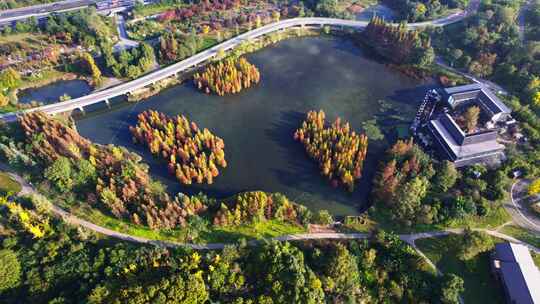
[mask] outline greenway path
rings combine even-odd
[[[242,44],[271,33],[282,31],[289,28],[300,27],[319,27],[326,26],[342,28],[350,28],[359,30],[363,29],[368,25],[368,21],[361,21],[316,17],[309,18],[293,18],[275,22],[247,32],[237,36],[179,62],[152,72],[134,80],[103,90],[87,95],[67,101],[52,104],[17,112],[0,115],[0,119],[9,122],[15,121],[18,115],[35,111],[41,111],[52,115],[72,111],[77,109],[84,112],[84,107],[103,102],[108,103],[110,99],[126,94],[129,94],[141,88],[152,85],[166,78],[177,75],[185,71],[192,69],[205,62],[216,57],[222,51],[228,51]],[[439,27],[460,21],[471,14],[475,13],[478,7],[479,0],[472,0],[467,10],[442,18],[425,22],[407,24],[408,28],[414,28],[431,26]]]
[[[116,239],[142,244],[147,244],[173,248],[176,247],[185,247],[197,250],[209,250],[222,249],[226,246],[232,244],[222,243],[213,243],[203,244],[183,243],[150,239],[131,235],[106,228],[82,219],[51,203],[50,208],[51,213],[72,225],[82,227],[97,233]],[[294,234],[265,239],[248,241],[248,245],[256,245],[266,241],[294,241],[330,239],[364,239],[369,238],[371,234],[367,233],[306,233],[304,234]],[[465,230],[461,228],[443,230],[399,235],[400,239],[406,242],[418,251],[421,255],[425,257],[421,251],[415,246],[415,241],[419,239],[438,237],[454,234],[461,234]],[[17,196],[41,195],[37,190],[19,175],[10,171],[9,167],[4,164],[0,163],[0,169],[6,172],[21,185],[21,190]],[[472,229],[484,232],[492,236],[512,242],[522,244],[526,246],[531,250],[540,254],[540,249],[514,238],[514,237],[501,233],[496,230],[482,229]]]

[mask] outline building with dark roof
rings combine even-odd
[[[491,266],[504,288],[505,295],[508,303],[517,304],[540,304],[540,270],[536,267],[527,247],[517,244],[507,242],[496,244],[491,260]]]
[[[470,104],[477,104],[487,113],[493,122],[497,122],[509,117],[512,111],[496,96],[486,87],[477,83],[472,84],[448,88],[443,89],[443,97],[451,107],[453,109],[459,106]]]
[[[479,162],[483,159],[497,157],[503,157],[505,147],[497,142],[497,131],[488,131],[470,135],[466,135],[448,114],[441,114],[437,119],[431,120],[428,126],[432,133],[438,148],[439,152],[458,167],[470,165]]]
[[[441,156],[453,162],[458,167],[470,165],[480,162],[491,161],[498,161],[504,158],[504,151],[505,147],[497,142],[498,134],[498,128],[492,127],[468,134],[459,126],[451,115],[445,112],[438,114],[435,118],[430,120],[427,126],[433,136],[435,147]],[[504,121],[510,117],[511,111],[493,94],[486,88],[479,84],[468,85],[443,89],[441,94],[442,100],[448,104],[453,112],[459,107],[466,107],[474,104],[479,106],[482,110],[484,116],[488,119],[491,126]]]

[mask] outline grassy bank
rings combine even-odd
[[[465,303],[486,303],[486,297],[489,297],[489,303],[505,303],[501,287],[490,273],[489,258],[489,252],[483,253],[467,262],[463,262],[457,258],[457,245],[464,240],[461,235],[451,235],[446,237],[421,239],[416,241],[418,248],[444,273],[453,273],[463,278],[464,282],[465,290],[462,295]]]
[[[392,218],[391,210],[384,208],[376,208],[375,211],[370,212],[370,219],[376,222],[376,227],[389,231],[393,231],[397,233],[409,233],[433,231],[442,230],[450,228],[461,228],[465,227],[478,228],[493,229],[511,220],[511,218],[504,208],[501,203],[495,203],[487,216],[467,216],[461,219],[456,219],[438,224],[420,224],[409,227],[403,225]]]
[[[536,234],[533,232],[523,228],[517,226],[511,225],[510,225],[503,227],[500,231],[500,232],[511,236],[517,239],[534,246],[538,248],[540,248],[540,235]]]
[[[18,89],[19,91],[32,88],[37,88],[43,86],[62,80],[72,80],[78,78],[76,74],[59,71],[55,69],[48,69],[41,71],[38,75],[30,76],[26,76],[22,78],[22,83]]]
[[[210,224],[208,228],[196,231],[191,228],[153,230],[147,227],[134,224],[114,218],[84,204],[70,207],[65,205],[60,205],[77,217],[92,223],[115,231],[133,236],[160,241],[169,241],[181,243],[195,243],[199,244],[214,243],[226,243],[237,242],[242,239],[250,240],[276,237],[288,234],[305,233],[307,230],[303,227],[283,221],[272,220],[245,225],[220,227],[217,227]]]
[[[9,193],[16,194],[20,192],[22,188],[20,184],[12,178],[6,173],[4,172],[0,172],[0,193],[5,194]]]

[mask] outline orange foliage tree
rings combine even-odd
[[[362,174],[363,163],[367,153],[368,139],[366,135],[357,133],[352,131],[348,122],[342,123],[339,116],[332,125],[327,125],[325,119],[325,114],[322,110],[318,112],[313,111],[307,112],[307,117],[300,128],[294,134],[294,139],[299,141],[304,144],[305,149],[309,156],[318,162],[322,174],[330,180],[333,186],[337,186],[340,183],[347,187],[350,192],[354,191],[354,182],[360,178]]]
[[[131,126],[130,130],[133,135],[134,142],[146,145],[154,155],[159,155],[163,158],[168,161],[168,168],[170,173],[175,175],[182,184],[201,183],[205,181],[209,184],[213,184],[213,179],[219,175],[218,167],[226,167],[227,163],[225,159],[223,140],[213,134],[206,128],[202,130],[193,122],[190,122],[185,116],[181,115],[174,117],[170,117],[165,114],[155,111],[149,110],[143,112],[138,115],[138,122],[136,126]]]
[[[260,79],[260,74],[258,69],[244,58],[230,58],[215,64],[208,66],[204,72],[194,74],[194,81],[197,88],[204,91],[208,94],[212,92],[220,96],[223,96],[227,94],[234,94],[238,93],[242,90],[250,87],[255,84],[259,83]]]

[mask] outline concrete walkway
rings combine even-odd
[[[117,32],[118,32],[119,40],[114,46],[114,52],[118,52],[125,49],[130,49],[139,45],[139,42],[129,39],[126,28],[125,27],[125,20],[122,14],[116,14]]]
[[[512,217],[513,221],[515,224],[533,232],[540,234],[540,218],[533,213],[524,202],[528,199],[527,191],[531,181],[524,179],[517,180],[512,186],[510,193],[510,200],[504,203],[504,207]]]
[[[223,243],[197,244],[155,240],[151,239],[134,236],[109,229],[79,218],[74,215],[51,203],[51,211],[54,215],[59,217],[69,224],[86,228],[90,230],[109,237],[142,244],[148,244],[167,247],[186,247],[198,250],[204,250],[221,249],[229,244]],[[364,233],[308,233],[304,234],[297,234],[287,235],[260,240],[252,240],[247,243],[250,245],[256,245],[266,241],[293,241],[310,240],[333,239],[365,239],[370,237],[370,234]],[[406,234],[399,234],[400,239],[406,242],[415,248],[423,256],[416,246],[415,241],[419,239],[435,237],[440,237],[452,234],[462,234],[464,229],[446,229],[448,230]],[[0,163],[0,170],[7,172],[12,178],[21,184],[22,188],[18,195],[21,196],[26,196],[34,194],[40,195],[34,187],[27,182],[19,175],[14,173],[4,164]],[[495,230],[479,229],[472,229],[478,231],[482,231],[490,235],[516,243],[525,245],[531,250],[540,254],[540,249],[509,236],[501,233]]]

